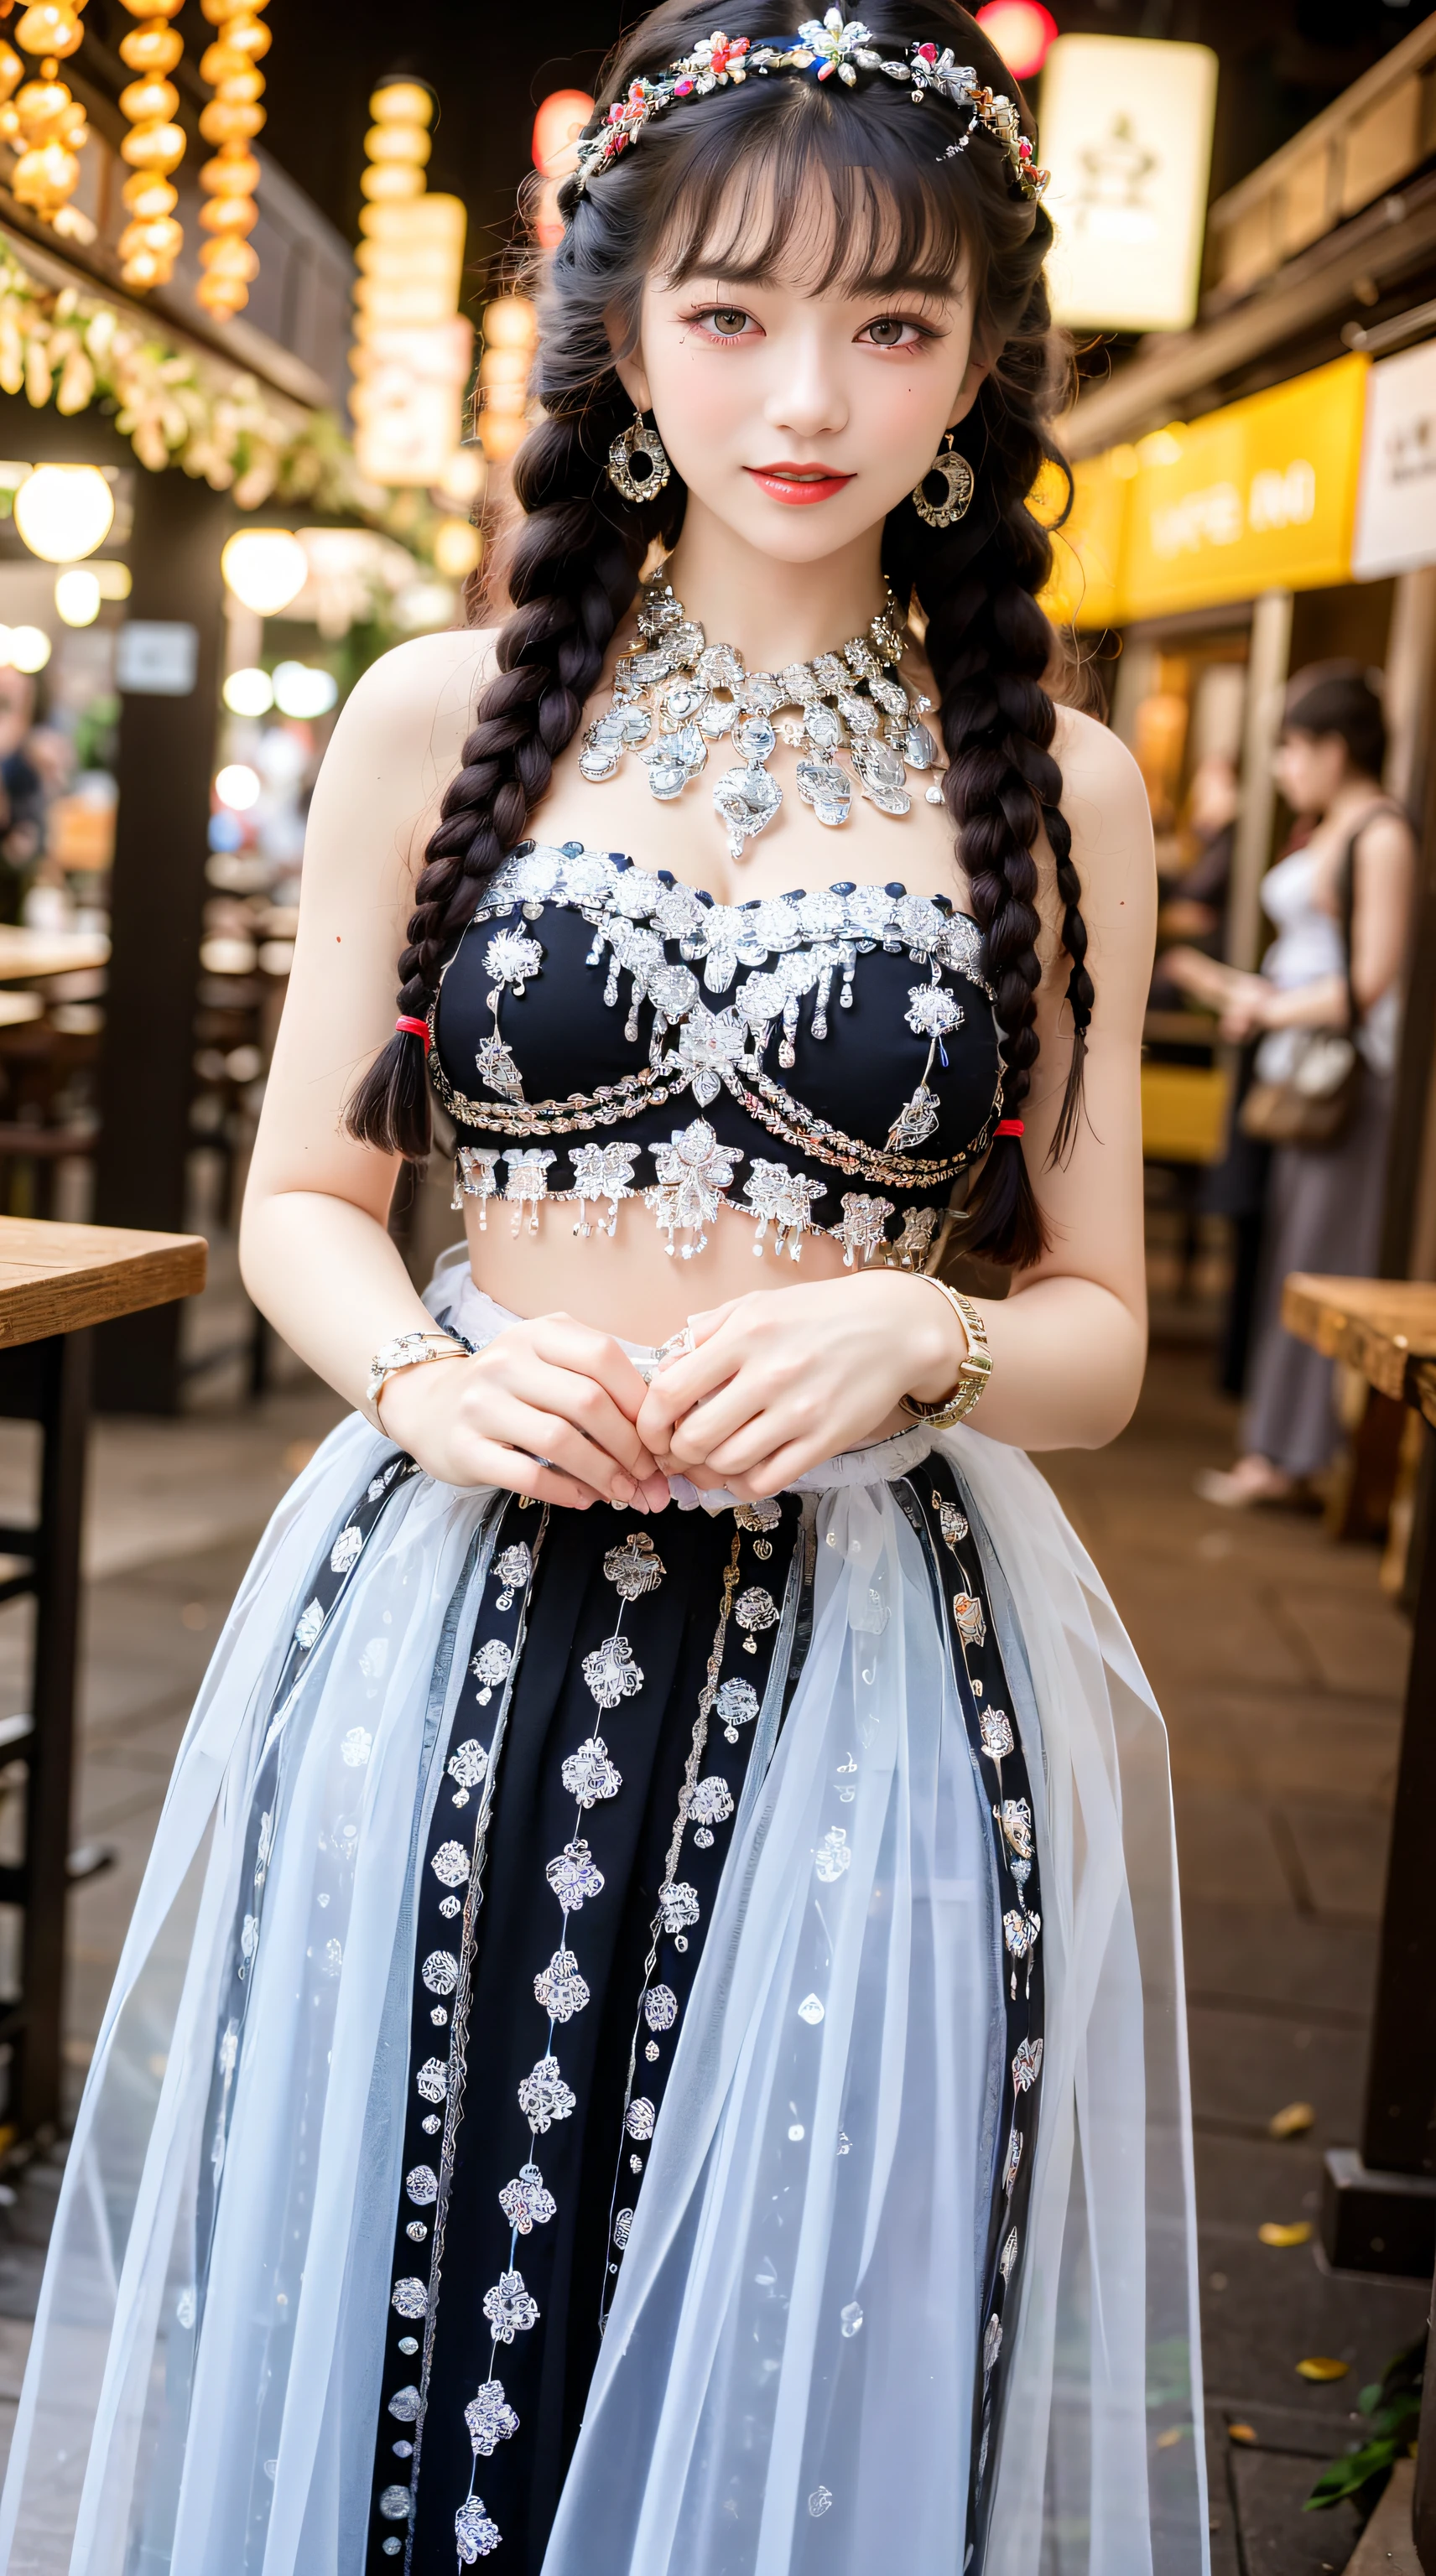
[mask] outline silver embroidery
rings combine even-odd
[[[1010,2132],[1004,2165],[1004,2191],[1010,2198],[1020,2165],[1023,2151],[1023,2136],[1014,2124]]]
[[[467,1803],[470,1791],[483,1782],[488,1770],[488,1753],[478,1739],[468,1739],[456,1749],[446,1765],[447,1776],[455,1783],[454,1805],[460,1807]]]
[[[460,2507],[455,2520],[456,2547],[460,2565],[470,2565],[490,2554],[500,2545],[501,2535],[497,2526],[487,2515],[481,2498],[473,2496]]]
[[[671,1257],[675,1252],[675,1233],[684,1232],[691,1238],[681,1247],[684,1260],[707,1248],[707,1225],[715,1221],[723,1196],[733,1179],[735,1168],[744,1158],[741,1150],[721,1146],[709,1122],[698,1118],[684,1130],[675,1130],[668,1143],[652,1145],[659,1185],[645,1192],[645,1199],[668,1238],[666,1249]]]
[[[477,1696],[480,1705],[487,1705],[491,1698],[494,1687],[502,1684],[507,1677],[513,1658],[511,1647],[500,1638],[486,1641],[472,1660],[470,1670],[483,1686]]]
[[[1006,1842],[1012,1851],[1022,1860],[1030,1860],[1033,1853],[1033,1823],[1031,1807],[1025,1799],[1004,1799],[999,1809],[995,1810]]]
[[[727,1740],[731,1743],[738,1742],[738,1728],[750,1722],[757,1716],[760,1704],[758,1695],[750,1684],[734,1677],[721,1684],[714,1704],[716,1713],[724,1727]]]
[[[613,2229],[613,2243],[620,2253],[624,2251],[628,2243],[635,2213],[631,2209],[623,2208],[616,2214]]]
[[[1018,2232],[1015,2228],[1009,2232],[1002,2249],[999,2266],[1001,2276],[1006,2283],[1010,2280],[1016,2262],[1019,2242]]]
[[[341,1741],[341,1756],[346,1766],[358,1768],[367,1764],[372,1748],[372,1736],[370,1731],[360,1726],[349,1728]]]
[[[984,2333],[982,2351],[984,2377],[990,2374],[997,2360],[1003,2340],[1003,2331],[1000,2318],[994,2311],[989,2317]]]
[[[515,1237],[520,1232],[525,1207],[529,1209],[528,1229],[531,1234],[537,1234],[539,1227],[538,1207],[548,1195],[547,1172],[557,1157],[552,1150],[535,1147],[507,1151],[502,1157],[509,1174],[504,1195],[513,1208],[511,1231]]]
[[[412,2276],[396,2281],[391,2296],[391,2303],[397,2314],[408,2319],[417,2319],[425,2314],[428,2306],[428,2293],[424,2282]]]
[[[415,2386],[409,2385],[400,2389],[389,2399],[387,2411],[400,2423],[412,2423],[417,2421],[421,2408],[420,2390]]]
[[[621,1545],[608,1551],[602,1561],[605,1578],[614,1585],[625,1603],[633,1602],[658,1587],[665,1573],[663,1561],[657,1555],[654,1542],[648,1532],[629,1532]]]
[[[577,1145],[572,1151],[573,1196],[580,1204],[580,1221],[573,1229],[576,1234],[587,1238],[593,1231],[585,1212],[588,1205],[607,1199],[609,1203],[606,1225],[601,1219],[599,1229],[612,1238],[615,1232],[618,1203],[634,1197],[633,1179],[640,1148],[613,1143]]]
[[[1035,1948],[1040,1933],[1041,1919],[1039,1915],[1010,1909],[1003,1917],[1004,1938],[1010,1955],[1019,1961]]]
[[[938,1211],[930,1207],[908,1208],[904,1213],[902,1231],[890,1252],[890,1257],[898,1266],[910,1270],[920,1268],[925,1264],[932,1240],[941,1222]]]
[[[865,1266],[885,1240],[884,1231],[886,1221],[893,1212],[891,1202],[860,1193],[844,1193],[842,1200],[842,1223],[832,1231],[845,1246],[844,1267],[852,1268],[859,1253]]]
[[[500,1611],[506,1611],[511,1607],[515,1594],[527,1586],[532,1577],[533,1563],[531,1551],[526,1543],[520,1542],[506,1547],[496,1560],[492,1569],[493,1580],[501,1587],[495,1604]]]
[[[436,2058],[430,2058],[420,2069],[415,2078],[417,2090],[424,2099],[435,2103],[445,2100],[448,2090],[448,2069],[445,2062]]]
[[[561,1766],[561,1777],[564,1788],[585,1811],[615,1796],[622,1786],[621,1775],[610,1759],[603,1738],[595,1736],[585,1740],[574,1754],[567,1757]]]
[[[1012,2072],[1015,2089],[1020,2092],[1026,2092],[1036,2084],[1040,2071],[1043,2052],[1043,2040],[1039,2037],[1035,2040],[1023,2039],[1012,2061]]]
[[[695,1888],[685,1882],[668,1882],[659,1890],[659,1906],[664,1932],[670,1935],[682,1933],[699,1920],[701,1911]]]
[[[815,1868],[818,1879],[827,1884],[836,1883],[851,1865],[852,1853],[845,1828],[835,1826],[830,1828],[818,1847],[815,1857]]]
[[[584,2008],[590,1999],[590,1989],[580,1973],[575,1955],[565,1947],[553,1954],[548,1966],[534,1978],[535,1999],[556,2023],[564,2024]]]
[[[516,2270],[505,2270],[498,2283],[485,2294],[482,2304],[484,2314],[496,2341],[511,2345],[518,2333],[530,2330],[536,2323],[540,2312],[536,2301],[526,2290],[521,2273]]]
[[[330,1567],[335,1574],[341,1576],[347,1575],[357,1561],[363,1546],[362,1533],[351,1525],[342,1530],[332,1549],[330,1557]]]
[[[644,2017],[651,2031],[665,2031],[672,2027],[677,2018],[678,2008],[676,1996],[668,1986],[661,1983],[650,1988],[645,1996],[643,2005]]]
[[[316,1599],[311,1601],[298,1620],[294,1633],[294,1641],[302,1650],[307,1651],[313,1646],[323,1625],[325,1615],[322,1604]]]
[[[518,2086],[518,2101],[531,2128],[536,2134],[545,2134],[554,2122],[568,2119],[576,2106],[577,2096],[562,2078],[557,2059],[550,2053],[541,2058]]]
[[[815,1201],[827,1195],[825,1184],[810,1179],[805,1173],[790,1171],[787,1166],[755,1158],[744,1192],[751,1213],[759,1219],[754,1248],[756,1257],[762,1257],[768,1227],[771,1222],[775,1229],[774,1254],[780,1258],[786,1247],[792,1261],[800,1259],[802,1234],[812,1226],[811,1210]]]
[[[512,2228],[519,2234],[528,2234],[535,2225],[545,2225],[554,2216],[557,2206],[555,2198],[545,2187],[540,2169],[530,2161],[499,2193],[500,2205]]]
[[[654,2104],[645,2097],[638,2097],[629,2104],[625,2117],[625,2129],[630,2137],[639,2142],[649,2140],[653,2136],[656,2120]]]
[[[548,1862],[545,1875],[552,1891],[566,1913],[579,1911],[586,1900],[596,1898],[602,1891],[605,1882],[603,1875],[592,1858],[589,1846],[585,1840],[577,1839],[565,1846],[563,1852]]]
[[[433,1873],[445,1887],[453,1889],[466,1882],[470,1873],[470,1858],[463,1845],[455,1841],[447,1841],[439,1847],[432,1857],[430,1864]]]
[[[536,978],[541,969],[544,952],[539,942],[513,929],[504,929],[490,939],[485,951],[484,968],[492,983],[501,990],[511,984],[517,997],[522,997],[526,981]],[[496,997],[490,995],[491,1006]]]
[[[954,1596],[952,1607],[960,1638],[965,1645],[981,1646],[985,1642],[986,1632],[985,1619],[981,1602],[978,1598],[964,1591]]]
[[[940,1525],[943,1537],[949,1546],[954,1548],[969,1536],[969,1524],[955,1504],[948,1500],[934,1497],[938,1502]]]
[[[378,2500],[378,2510],[383,2517],[390,2520],[409,2519],[411,2507],[411,2492],[409,2488],[398,2485],[390,2485],[383,2489]]]
[[[519,2419],[514,2409],[506,2403],[503,2382],[490,2378],[463,2410],[475,2457],[490,2457],[501,2441],[511,2438],[518,2428]]]
[[[426,1957],[421,1972],[423,1982],[430,1991],[441,1996],[454,1992],[458,1979],[458,1961],[451,1952],[436,1950]]]
[[[988,1707],[979,1713],[979,1725],[983,1750],[992,1760],[1001,1761],[1014,1751],[1014,1739],[1011,1724],[1006,1711]]]
[[[438,2184],[436,2174],[431,2167],[421,2164],[411,2169],[405,2180],[405,2186],[408,2197],[417,2206],[422,2207],[433,2203],[437,2199]]]
[[[776,1625],[779,1613],[771,1594],[761,1586],[747,1588],[739,1597],[734,1614],[736,1624],[746,1632],[744,1651],[757,1654],[756,1635]]]
[[[698,1824],[709,1826],[726,1822],[734,1812],[734,1801],[727,1783],[718,1775],[710,1775],[696,1783],[689,1806],[689,1817]]]
[[[636,1695],[643,1685],[644,1671],[634,1660],[632,1646],[626,1637],[616,1633],[583,1659],[581,1668],[586,1685],[600,1710],[609,1712],[625,1698]]]
[[[486,1230],[486,1209],[488,1199],[496,1194],[498,1188],[497,1165],[500,1158],[498,1149],[463,1146],[456,1148],[455,1188],[451,1204],[454,1211],[460,1210],[465,1196],[478,1201],[480,1230]]]

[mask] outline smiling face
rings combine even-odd
[[[679,263],[668,246],[645,283],[635,348],[618,369],[636,407],[650,413],[689,495],[746,545],[783,562],[804,563],[839,551],[880,525],[929,470],[947,429],[963,419],[977,397],[983,370],[973,362],[972,305],[962,259],[912,256],[881,218],[860,262],[844,256],[844,209],[823,171],[808,171],[797,203],[775,224],[770,181],[734,185],[700,243]],[[762,260],[743,259],[744,241],[764,244]]]

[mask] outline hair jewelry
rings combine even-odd
[[[621,657],[615,669],[612,707],[589,724],[578,766],[584,778],[599,784],[615,776],[625,752],[637,751],[655,798],[671,802],[704,770],[710,744],[730,735],[741,764],[724,771],[712,793],[735,859],[777,813],[783,793],[767,766],[780,736],[798,750],[798,793],[825,825],[845,824],[852,808],[854,779],[836,757],[845,750],[864,796],[886,814],[904,816],[912,805],[905,772],[930,770],[939,758],[937,742],[921,720],[932,701],[910,692],[897,674],[906,632],[891,589],[864,637],[779,673],[747,673],[735,647],[709,644],[661,576],[644,585],[638,615],[640,648]],[[928,801],[940,804],[943,792],[935,780],[926,790]],[[798,712],[773,725],[779,710],[790,707]]]
[[[598,132],[579,143],[576,186],[579,194],[635,141],[654,118],[682,100],[777,71],[814,72],[820,82],[835,76],[846,86],[855,85],[859,72],[878,73],[908,85],[918,105],[930,94],[970,113],[967,134],[942,157],[963,148],[979,127],[994,137],[1008,162],[1013,185],[1028,199],[1040,198],[1050,175],[1034,165],[1031,143],[1022,135],[1016,102],[978,83],[974,67],[957,65],[951,49],[928,42],[911,46],[904,59],[890,59],[875,51],[869,29],[858,19],[845,20],[841,8],[829,7],[823,18],[804,21],[786,46],[759,45],[717,31],[655,78],[634,80],[625,98],[612,104]]]

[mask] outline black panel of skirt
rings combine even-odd
[[[716,1513],[552,1513],[519,1497],[502,1498],[483,1538],[489,1557],[420,1867],[403,2182],[396,2222],[367,2565],[371,2575],[442,2576],[499,2550],[514,2576],[538,2576],[620,2267],[682,2022],[745,1791],[768,1763],[810,1637],[815,1506],[787,1496]],[[891,1490],[922,1541],[985,1805],[1005,1962],[1006,2086],[989,2183],[964,2569],[979,2571],[985,2554],[1001,2403],[1019,2294],[1043,2052],[1038,1858],[1028,1769],[1005,1678],[969,1505],[946,1460],[934,1458]],[[283,1784],[261,1771],[236,1917],[211,2120],[213,2190],[222,2188],[223,2145],[265,1880],[266,1837]],[[412,1463],[395,1457],[376,1470],[318,1569],[274,1706],[291,1696]]]

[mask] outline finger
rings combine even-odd
[[[653,1471],[653,1456],[637,1435],[635,1426],[596,1379],[533,1357],[523,1372],[521,1383],[510,1391],[539,1410],[553,1413],[577,1430],[634,1481]]]
[[[831,1454],[832,1443],[795,1407],[775,1405],[757,1412],[730,1437],[713,1443],[706,1452],[706,1463],[714,1472],[728,1477],[751,1474],[766,1459],[790,1446],[814,1444],[814,1455]]]
[[[744,1473],[735,1472],[723,1480],[739,1500],[763,1500],[783,1491],[825,1456],[822,1441],[807,1439],[789,1442],[755,1463]]]
[[[475,1443],[473,1485],[493,1485],[565,1508],[587,1509],[604,1498],[586,1483],[558,1472],[538,1457],[495,1441],[486,1440]]]
[[[695,1349],[707,1342],[733,1313],[741,1300],[729,1300],[718,1307],[692,1315],[687,1320],[687,1329]],[[689,1356],[685,1353],[678,1356]]]
[[[722,1464],[719,1453],[748,1427],[763,1422],[768,1408],[763,1390],[753,1384],[750,1375],[742,1374],[689,1410],[674,1425],[668,1442],[670,1452],[684,1462],[700,1460],[716,1467]],[[777,1444],[773,1437],[761,1437],[762,1445],[749,1454],[760,1455]]]
[[[507,1390],[493,1390],[486,1435],[505,1445],[528,1451],[598,1493],[601,1498],[628,1507],[636,1490],[637,1479],[584,1436],[583,1432],[562,1414],[525,1402]]]
[[[721,1329],[704,1347],[665,1366],[654,1379],[637,1422],[638,1433],[656,1451],[679,1418],[733,1377],[741,1366],[742,1354],[731,1331],[724,1336]]]
[[[613,1336],[604,1334],[565,1315],[540,1317],[532,1328],[532,1346],[543,1358],[592,1378],[605,1387],[613,1401],[630,1422],[635,1418],[648,1389],[632,1359]]]

